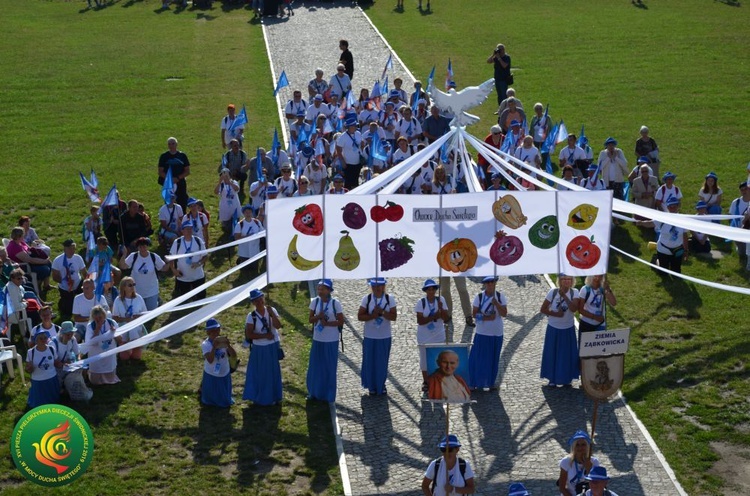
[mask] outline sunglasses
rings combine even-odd
[[[126,287],[134,287],[137,285],[134,283],[130,284],[127,284]]]
[[[310,183],[307,181],[301,181],[300,184],[304,184],[306,185]]]

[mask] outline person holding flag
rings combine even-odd
[[[225,168],[220,171],[219,179],[214,189],[214,194],[219,195],[219,219],[221,223],[222,229],[225,233],[231,233],[233,229],[233,225],[235,220],[240,217],[240,209],[241,207],[238,195],[240,188],[238,182],[232,179],[230,173],[229,169]]]
[[[531,134],[533,138],[534,145],[537,149],[541,150],[544,143],[552,128],[551,120],[552,120],[548,113],[549,103],[546,108],[538,101],[534,106],[535,115],[533,116],[530,124],[531,128]],[[544,161],[546,157],[542,157]]]
[[[592,164],[587,168],[588,176],[580,181],[579,185],[590,191],[602,191],[607,189],[604,181],[600,177],[600,168],[596,165]]]
[[[571,133],[567,135],[567,146],[562,149],[559,154],[559,166],[562,170],[567,164],[574,168],[576,175],[580,177],[584,175],[585,169],[580,169],[578,164],[585,164],[586,156],[584,151],[576,144],[577,138],[575,134]]]
[[[186,178],[190,173],[190,162],[187,156],[184,152],[177,150],[178,141],[173,136],[167,139],[168,151],[164,152],[159,158],[158,164],[159,172],[159,185],[163,185],[166,177],[167,170],[171,170],[173,182],[176,186],[176,201],[184,210],[187,205],[188,195]]]
[[[363,140],[360,131],[357,130],[357,120],[353,118],[346,121],[346,132],[341,134],[336,142],[336,155],[341,159],[344,164],[345,187],[350,190],[356,188],[359,184],[359,177],[361,166],[360,160],[361,156],[360,152]]]
[[[52,266],[52,279],[58,283],[59,300],[58,307],[59,313],[66,318],[72,315],[73,302],[76,295],[81,293],[82,274],[84,278],[86,274],[86,265],[82,257],[76,253],[76,244],[73,239],[68,239],[63,242],[63,253],[54,259]]]
[[[226,149],[234,138],[238,141],[240,149],[242,148],[242,144],[244,127],[247,122],[246,114],[245,112],[244,123],[241,117],[236,115],[236,108],[234,104],[230,103],[227,107],[227,115],[223,117],[220,124],[222,148]]]
[[[182,219],[184,215],[182,207],[175,203],[176,196],[173,192],[169,194],[168,202],[160,207],[158,214],[160,225],[158,236],[160,244],[168,249],[176,238],[180,236]]]

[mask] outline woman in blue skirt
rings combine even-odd
[[[27,351],[25,370],[31,374],[31,386],[27,401],[29,408],[34,408],[40,405],[58,403],[60,396],[60,384],[57,376],[56,363],[60,364],[53,348],[49,347],[48,344],[50,333],[40,328],[34,336],[35,346]]]
[[[204,359],[204,368],[201,391],[201,402],[206,405],[210,405],[225,408],[235,404],[232,395],[232,385],[229,361],[229,357],[236,357],[236,352],[230,344],[226,337],[220,336],[221,324],[215,319],[211,318],[206,323],[207,338],[201,344],[201,348]]]
[[[371,287],[371,293],[363,298],[358,313],[358,320],[364,323],[363,355],[361,373],[362,387],[368,390],[370,395],[386,394],[385,384],[388,372],[388,366],[392,340],[391,323],[397,319],[396,298],[386,293],[385,288],[387,282],[385,278],[372,278],[368,282]]]
[[[280,336],[278,331],[281,327],[278,313],[274,308],[265,306],[264,293],[257,289],[250,291],[250,299],[256,309],[247,315],[245,331],[246,338],[252,343],[246,377],[243,399],[252,401],[258,405],[265,406],[279,404],[282,399],[282,387],[281,370],[279,362],[281,357]]]
[[[472,315],[476,321],[475,335],[469,358],[469,386],[473,389],[481,388],[486,389],[496,389],[495,383],[499,370],[499,363],[503,340],[503,322],[502,318],[507,316],[507,297],[496,290],[497,277],[489,276],[482,279],[483,291],[474,298]]]
[[[560,385],[570,387],[573,379],[577,379],[580,374],[578,348],[575,327],[574,314],[578,308],[578,291],[573,287],[574,277],[561,274],[558,277],[558,288],[554,288],[549,291],[541,307],[540,312],[548,316],[548,322],[543,349],[540,377],[549,380],[548,387],[553,389]]]
[[[309,322],[313,325],[313,338],[307,374],[308,399],[314,399],[329,402],[335,402],[338,356],[339,327],[344,325],[343,309],[339,300],[331,296],[333,289],[333,282],[329,279],[323,279],[318,283],[317,290],[318,296],[310,302]]]

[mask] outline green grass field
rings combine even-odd
[[[220,151],[219,123],[227,103],[246,104],[250,120],[248,147],[269,146],[274,127],[279,125],[261,30],[244,8],[176,11],[157,13],[157,0],[116,1],[100,11],[85,10],[85,1],[0,0],[5,22],[0,70],[0,172],[0,224],[6,234],[21,214],[31,215],[38,232],[55,250],[66,237],[77,237],[88,206],[76,174],[94,167],[105,190],[116,180],[123,199],[138,198],[154,214],[160,203],[155,164],[168,136],[176,136],[193,163],[189,186],[215,213],[217,202],[211,193]],[[647,0],[645,10],[625,1],[598,0],[520,4],[488,0],[434,1],[432,14],[419,14],[416,0],[407,0],[404,14],[393,11],[394,1],[380,1],[365,10],[414,74],[424,80],[434,64],[438,85],[451,56],[458,86],[474,85],[492,77],[492,67],[484,62],[497,42],[504,43],[513,59],[517,93],[528,109],[537,101],[550,104],[550,114],[576,133],[584,123],[594,151],[610,135],[619,139],[629,161],[640,124],[647,124],[661,148],[662,169],[676,171],[687,212],[707,171],[718,173],[728,206],[745,174],[750,123],[746,102],[750,100],[750,32],[747,8],[710,0]],[[59,491],[63,494],[167,494],[202,493],[218,489],[264,494],[342,493],[327,405],[305,404],[304,376],[310,339],[305,331],[307,290],[293,285],[276,285],[270,298],[284,310],[288,358],[284,363],[285,403],[279,410],[237,406],[228,413],[200,410],[195,392],[200,379],[199,330],[150,348],[143,365],[120,367],[121,385],[97,390],[91,406],[80,408],[94,428],[97,455],[86,477]],[[725,480],[712,467],[719,456],[710,446],[714,442],[749,448],[750,343],[742,316],[748,298],[691,284],[663,280],[647,268],[622,257],[611,256],[611,282],[619,300],[613,324],[634,328],[623,390],[690,494],[724,494]],[[732,285],[747,286],[747,277],[737,258],[721,240],[713,240],[728,256],[717,263],[692,258],[683,269],[687,274]],[[0,439],[8,439],[27,399],[19,381],[2,380]],[[612,244],[648,260],[652,233],[629,226],[615,229]],[[0,467],[0,487],[6,494],[42,493],[24,480],[6,452]],[[234,341],[239,340],[247,305],[219,316]],[[491,104],[476,109],[483,120],[472,132],[482,137],[493,120]],[[213,274],[230,267],[225,257],[211,257]],[[217,293],[246,280],[234,276],[213,289]],[[239,397],[245,377],[235,376],[235,394]]]

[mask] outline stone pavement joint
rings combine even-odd
[[[477,495],[506,494],[509,481],[522,481],[534,495],[556,494],[555,482],[559,474],[558,462],[568,451],[567,440],[576,429],[589,429],[593,405],[580,388],[551,390],[544,388],[539,373],[546,321],[538,312],[549,287],[541,276],[501,278],[498,286],[509,298],[498,392],[474,392],[475,405],[450,407],[451,430],[462,440],[461,456],[469,460],[476,474]],[[370,290],[363,280],[336,281],[336,295],[342,300],[345,316],[345,353],[340,355],[336,409],[352,494],[418,495],[426,465],[440,454],[435,447],[445,428],[445,409],[422,400],[414,306],[422,295],[420,278],[392,278],[386,290],[398,300],[399,317],[393,326],[393,339],[386,396],[369,397],[361,388],[359,374],[362,355],[362,326],[356,319],[359,303]],[[282,106],[291,98],[293,90],[300,89],[307,100],[306,83],[314,77],[314,69],[321,66],[327,79],[333,74],[339,54],[338,38],[348,39],[355,59],[354,90],[357,96],[361,87],[370,88],[381,75],[389,50],[364,13],[349,1],[325,4],[303,4],[292,18],[265,20],[266,37],[276,73],[285,70],[291,85],[280,92]],[[684,495],[675,485],[620,397],[599,406],[595,452],[612,477],[610,487],[621,495]],[[469,342],[474,330],[460,325],[464,320],[458,307],[448,332],[456,341]],[[407,92],[412,89],[413,79],[397,59],[388,78],[402,77]],[[473,296],[481,288],[469,281],[469,291]],[[453,302],[460,302],[452,284]]]

